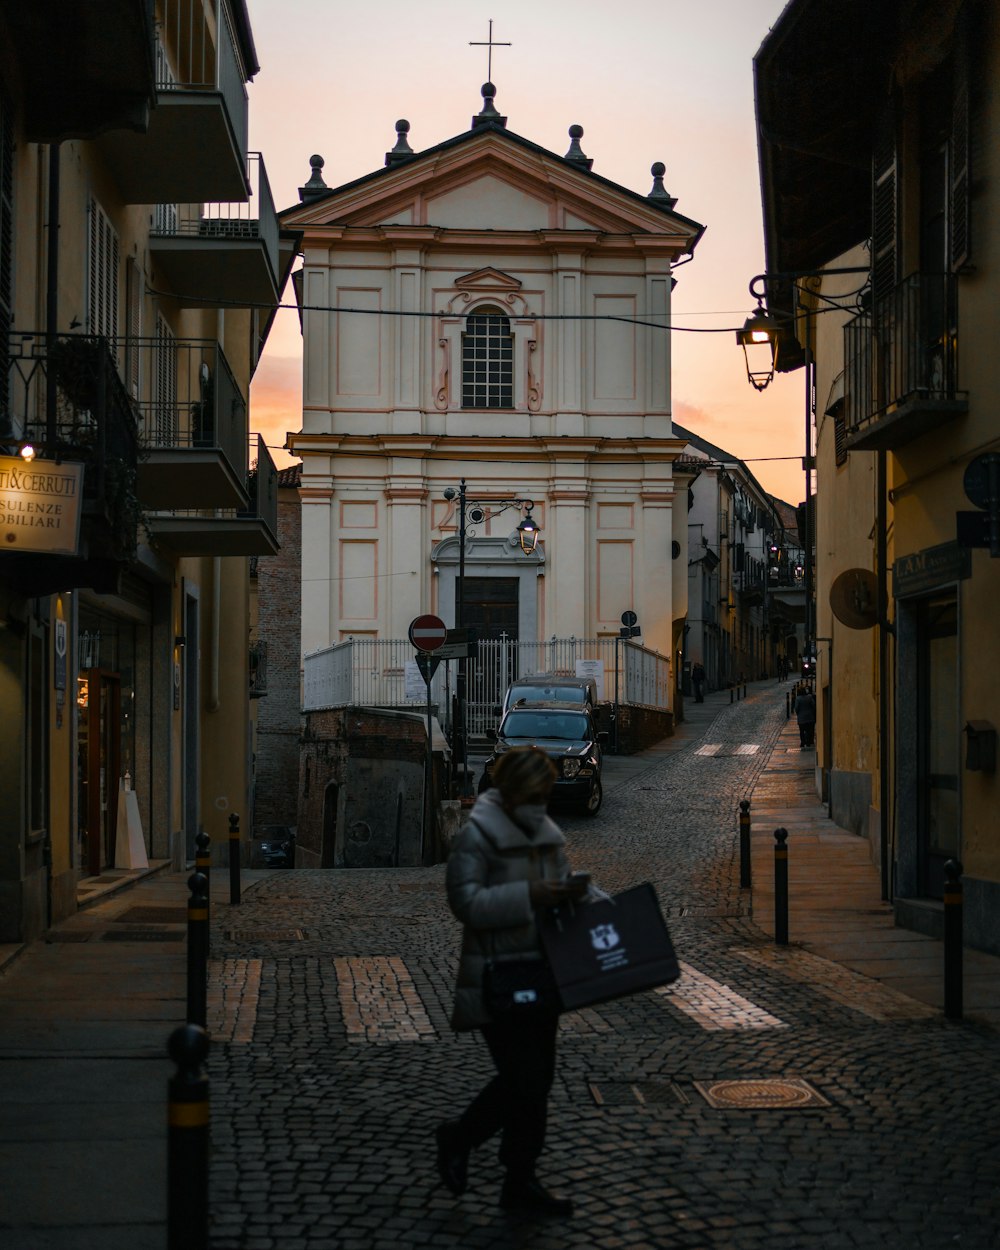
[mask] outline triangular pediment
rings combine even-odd
[[[281,215],[282,224],[292,228],[333,226],[370,228],[387,227],[527,231],[550,230],[596,231],[605,234],[654,234],[695,242],[703,230],[698,223],[568,161],[504,129],[490,126],[466,133],[397,164],[330,191],[321,198],[286,210]]]
[[[452,285],[457,288],[472,291],[488,290],[493,291],[519,291],[523,285],[521,281],[493,267],[484,267],[456,279]]]

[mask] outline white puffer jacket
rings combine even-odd
[[[504,812],[499,791],[491,788],[478,798],[468,821],[454,845],[448,861],[446,878],[449,907],[464,928],[452,1023],[455,1030],[473,1029],[491,1021],[482,1000],[482,978],[485,961],[495,957],[541,954],[534,910],[528,892],[533,880],[561,880],[566,874],[565,837],[549,817],[532,838]]]

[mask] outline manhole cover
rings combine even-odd
[[[157,924],[186,923],[188,910],[184,907],[172,906],[134,906],[115,918],[115,923],[150,924]]]
[[[105,941],[136,942],[174,942],[183,941],[187,935],[183,932],[160,930],[117,930],[103,933],[100,940]]]
[[[712,1107],[723,1109],[798,1109],[813,1107],[827,1107],[831,1104],[805,1081],[798,1078],[781,1078],[777,1079],[748,1079],[707,1082],[693,1081],[695,1087]]]
[[[227,935],[229,940],[249,942],[260,941],[303,941],[303,931],[295,930],[230,931]]]

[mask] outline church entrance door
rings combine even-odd
[[[467,721],[471,735],[478,736],[477,729],[480,725],[496,725],[497,712],[507,688],[517,675],[516,669],[518,649],[516,645],[518,637],[519,607],[519,578],[466,577],[464,585],[464,601],[462,618],[466,627],[476,630],[479,641],[500,644],[492,647],[479,647],[479,662],[470,662]]]

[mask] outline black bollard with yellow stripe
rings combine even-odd
[[[739,822],[740,854],[740,884],[742,889],[751,889],[751,851],[750,832],[751,828],[750,805],[749,800],[742,800],[739,805],[740,809]]]
[[[204,1068],[209,1046],[208,1034],[199,1026],[189,1023],[175,1030],[169,1038],[168,1053],[177,1066],[177,1072],[169,1081],[168,1092],[167,1250],[207,1250],[209,1243],[209,1083]]]
[[[188,904],[187,947],[187,1019],[189,1024],[205,1028],[207,1021],[208,902],[207,895],[207,883],[203,874],[196,872],[188,880],[191,893]]]
[[[775,858],[774,875],[774,914],[775,944],[788,945],[788,849],[787,845],[788,833],[785,828],[777,828],[774,834],[776,842],[774,854]]]
[[[241,901],[240,840],[239,816],[236,812],[229,815],[229,862],[230,884],[230,905],[238,905]]]
[[[206,939],[210,947],[211,899],[211,852],[211,838],[205,830],[201,830],[196,837],[195,842],[196,846],[195,871],[203,875],[206,882],[205,891],[207,912],[206,929]]]
[[[944,865],[945,882],[944,892],[944,1015],[950,1019],[961,1019],[963,1015],[963,889],[961,878],[963,871],[962,863],[950,858]]]

